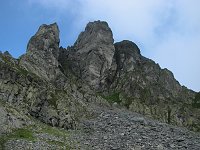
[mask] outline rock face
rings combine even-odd
[[[7,52],[0,55],[1,61],[0,68],[0,100],[3,100],[3,102],[8,103],[16,107],[21,109],[25,114],[28,114],[44,122],[53,126],[57,126],[68,129],[75,128],[77,119],[79,115],[79,113],[85,109],[82,100],[82,94],[76,90],[76,86],[71,83],[70,79],[66,78],[59,68],[58,56],[59,54],[59,30],[56,24],[52,24],[50,25],[42,25],[39,29],[35,36],[32,37],[28,45],[27,49],[27,53],[18,60],[14,59]]]
[[[109,76],[108,75],[107,82],[107,88],[104,87],[102,91],[108,99],[114,96],[116,101],[120,104],[124,106],[133,111],[138,112],[165,122],[175,124],[181,126],[187,126],[192,129],[197,126],[197,122],[200,121],[198,117],[199,112],[200,111],[192,107],[192,102],[196,93],[186,88],[181,86],[176,80],[171,72],[167,69],[161,69],[160,66],[153,61],[149,59],[142,56],[139,49],[133,42],[127,41],[123,41],[115,44],[115,54]]]
[[[20,128],[31,126],[33,122],[39,125],[38,120],[49,125],[66,129],[85,128],[77,123],[82,122],[87,118],[95,118],[106,109],[110,109],[111,105],[121,108],[125,108],[125,115],[130,110],[170,124],[187,127],[189,130],[200,131],[200,98],[199,94],[180,85],[171,72],[167,69],[161,69],[160,66],[153,61],[141,55],[140,51],[136,44],[130,41],[126,40],[114,44],[112,32],[107,23],[100,21],[91,22],[86,26],[85,31],[81,33],[73,46],[66,48],[59,47],[59,30],[57,24],[42,25],[34,36],[30,40],[27,47],[27,52],[18,59],[14,59],[8,52],[0,53],[0,135],[6,136],[5,138],[0,138],[0,148],[7,139],[12,138],[8,143],[8,149],[13,149],[13,141],[12,136],[7,136],[11,132]],[[127,121],[131,119],[124,119],[121,117],[114,122],[113,127],[116,125],[121,130],[122,120],[126,121],[123,125],[128,125]],[[103,114],[100,114],[100,120],[97,119],[98,125],[103,131],[102,123],[108,119],[102,120]],[[120,113],[120,111],[115,111],[109,114],[113,117],[115,113]],[[100,106],[101,110],[96,110],[96,105]],[[50,148],[48,143],[43,143],[46,147]],[[109,147],[103,147],[101,142],[100,148],[104,149]],[[19,140],[18,146],[24,145]],[[122,132],[121,136],[126,135]],[[133,116],[128,114],[129,118]],[[126,130],[127,134],[130,131]],[[167,131],[167,134],[172,132]],[[23,149],[30,149],[26,147]],[[158,146],[154,144],[154,147]]]
[[[8,104],[6,104],[2,102],[0,102],[0,136],[2,136],[2,135],[10,132],[14,129],[19,128],[21,128],[25,126],[30,125],[32,124],[31,120],[24,114],[18,110],[17,110],[10,105]]]
[[[123,72],[126,72],[133,71],[137,64],[138,63],[141,61],[141,56],[140,51],[136,44],[130,41],[124,40],[124,41],[116,43],[115,42],[115,47],[116,51],[115,56],[116,59],[114,63],[116,63],[117,67],[116,71],[117,70],[123,70]]]
[[[157,119],[169,123],[181,126],[186,126],[193,130],[199,130],[199,126],[200,118],[198,117],[199,109],[193,107],[193,101],[195,96],[195,92],[187,89],[186,87],[182,87],[174,77],[172,72],[167,69],[161,69],[160,66],[153,61],[141,55],[140,51],[136,44],[127,40],[120,42],[113,44],[112,32],[106,23],[98,21],[98,22],[89,23],[86,27],[85,31],[81,33],[75,44],[67,49],[61,48],[60,53],[59,61],[63,67],[65,73],[72,71],[75,75],[82,80],[104,98],[112,103],[116,103],[129,109]]]
[[[8,62],[4,62],[0,64],[1,70],[1,77],[0,82],[1,84],[0,89],[1,93],[0,94],[0,98],[4,103],[8,103],[15,107],[19,109],[25,114],[27,114],[37,118],[40,120],[53,126],[59,126],[65,128],[74,128],[76,124],[75,117],[78,113],[83,107],[78,100],[79,99],[77,95],[72,95],[71,91],[72,87],[68,89],[68,93],[58,89],[50,83],[40,78],[36,75],[28,72],[24,70],[17,65],[12,64],[8,64],[9,60]],[[76,105],[76,108],[73,106]]]
[[[95,89],[99,88],[101,84],[104,84],[106,76],[106,72],[111,68],[112,60],[115,50],[113,43],[114,42],[112,32],[107,23],[99,21],[94,21],[96,22],[91,22],[86,26],[85,31],[80,34],[78,38],[73,47],[69,48],[69,53],[68,58],[67,58],[70,62],[70,67],[75,74],[79,77],[84,80]]]
[[[58,68],[59,62],[58,64],[59,46],[59,31],[58,27],[56,23],[49,25],[42,25],[37,32],[30,40],[27,47],[27,53],[21,57],[20,61],[20,65],[24,67],[24,69],[28,70],[28,71],[32,72],[48,81],[53,80],[54,80],[59,73],[60,71]]]

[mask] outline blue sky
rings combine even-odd
[[[34,35],[38,28],[42,24],[49,24],[55,22],[59,24],[60,32],[61,46],[66,47],[73,44],[77,38],[78,34],[83,30],[85,26],[89,21],[100,20],[104,20],[108,22],[113,32],[115,41],[120,41],[124,39],[128,39],[134,41],[140,48],[143,55],[150,58],[159,63],[161,67],[170,69],[174,74],[177,80],[183,85],[196,91],[200,91],[200,14],[200,1],[198,0],[1,0],[0,11],[0,50],[3,51],[7,50],[15,57],[17,57],[24,53],[25,53],[27,44],[31,36]]]

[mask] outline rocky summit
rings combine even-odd
[[[17,59],[13,58],[7,50],[5,53],[0,52],[0,150],[57,150],[67,149],[122,150],[172,150],[176,149],[187,150],[200,150],[200,94],[180,85],[178,81],[174,78],[173,73],[167,69],[162,68],[152,60],[141,55],[140,49],[134,42],[126,40],[120,42],[114,43],[113,35],[108,23],[101,21],[88,22],[84,31],[80,33],[77,39],[73,45],[66,48],[60,47],[59,29],[56,23],[48,25],[41,25],[35,35],[32,36],[28,44],[26,53]]]

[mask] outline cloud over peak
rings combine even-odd
[[[119,41],[124,39],[128,39],[136,42],[144,55],[153,59],[163,67],[167,67],[174,72],[176,78],[183,84],[197,91],[200,91],[200,78],[199,80],[200,72],[200,59],[197,57],[200,56],[200,10],[199,8],[200,4],[199,0],[156,0],[83,0],[28,0],[29,4],[32,5],[44,8],[45,11],[53,11],[59,14],[59,18],[65,18],[70,16],[72,18],[71,22],[74,26],[74,32],[80,32],[76,30],[82,30],[88,21],[99,20],[104,20],[108,22],[113,31],[115,41]]]

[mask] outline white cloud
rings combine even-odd
[[[156,17],[154,17],[163,12],[163,10],[167,9],[168,5],[165,5],[164,0],[152,0],[144,1],[146,0],[139,1],[125,0],[108,0],[110,1],[104,0],[99,0],[95,1],[91,0],[86,0],[86,3],[82,4],[84,5],[82,12],[82,18],[86,20],[86,21],[91,20],[99,18],[103,20],[105,20],[109,22],[111,27],[113,28],[115,35],[116,38],[120,37],[119,39],[132,37],[136,34],[138,39],[143,39],[150,40],[153,35],[154,30],[159,23]]]
[[[173,17],[175,16],[175,20],[171,19],[173,25],[172,27],[169,21],[169,25],[165,25],[162,32],[159,34],[165,35],[161,40],[157,40],[158,42],[154,47],[154,49],[150,49],[150,57],[160,63],[162,67],[166,67],[173,71],[173,72],[180,83],[196,91],[200,91],[200,61],[199,57],[200,55],[200,16],[197,14],[200,14],[200,9],[197,7],[200,5],[200,1],[194,0],[189,1],[185,0],[179,0],[174,3],[173,8],[174,12]],[[165,27],[168,27],[171,26],[171,29],[165,34]]]
[[[200,91],[200,59],[197,57],[200,56],[200,14],[200,8],[199,10],[200,1],[196,0],[179,0],[175,1],[169,0],[134,0],[136,1],[128,0],[108,0],[110,1],[102,0],[93,1],[91,0],[87,0],[87,2],[83,8],[82,13],[84,22],[91,20],[101,19],[106,20],[109,22],[114,32],[115,39],[119,40],[128,39],[142,43],[142,50],[145,55],[153,59],[163,67],[166,67],[170,69],[174,72],[176,78],[183,84],[195,90]]]
[[[151,50],[151,58],[155,60],[160,63],[162,67],[169,68],[174,74],[176,78],[182,84],[194,90],[199,91],[200,89],[199,85],[200,81],[199,74],[200,76],[200,58],[199,60],[200,52],[200,45],[199,43],[200,35],[197,37],[189,37],[174,33],[171,33],[167,38],[156,46],[155,45],[154,50]]]
[[[76,18],[74,18],[76,25],[75,29],[83,29],[87,22],[100,19],[108,22],[113,31],[115,40],[119,41],[124,39],[128,39],[134,41],[141,46],[141,50],[144,55],[153,59],[163,67],[167,67],[174,72],[176,78],[183,84],[195,90],[200,91],[200,59],[197,57],[200,56],[200,10],[199,8],[200,4],[199,0],[157,0],[83,0],[28,0],[34,3],[39,4],[46,8],[55,8],[64,11],[62,12],[69,11],[76,12]]]

